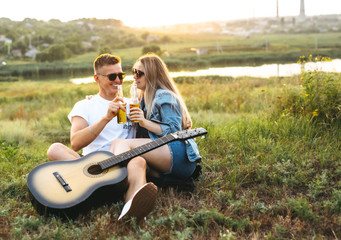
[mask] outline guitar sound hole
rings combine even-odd
[[[93,165],[88,168],[88,173],[94,175],[98,175],[102,173],[103,173],[103,171],[99,165]]]

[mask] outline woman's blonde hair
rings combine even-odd
[[[182,128],[184,129],[188,127],[187,124],[191,122],[190,115],[184,102],[183,99],[174,82],[171,78],[168,71],[166,64],[162,60],[161,58],[154,54],[147,54],[140,57],[136,62],[141,62],[144,68],[144,72],[146,79],[146,87],[142,95],[144,99],[147,110],[147,117],[149,117],[151,110],[152,105],[155,95],[155,94],[158,89],[165,89],[170,91],[174,93],[179,103],[182,117]]]

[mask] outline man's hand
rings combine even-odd
[[[126,107],[125,109],[126,103],[123,98],[119,97],[117,97],[112,101],[110,102],[108,108],[107,112],[106,117],[108,120],[109,121],[113,119],[118,113],[119,109],[123,109],[121,110],[126,111]]]

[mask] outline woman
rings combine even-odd
[[[138,130],[137,139],[116,139],[111,146],[110,151],[116,155],[134,148],[171,133],[190,127],[191,124],[190,115],[182,98],[172,79],[170,77],[165,63],[157,56],[152,54],[142,56],[138,59],[133,70],[135,82],[137,84],[137,88],[141,90],[141,101],[140,108],[132,108],[129,115],[130,121],[138,121],[139,125]],[[150,170],[148,173],[152,176],[157,177],[165,183],[180,180],[185,180],[192,175],[196,167],[196,162],[201,160],[197,146],[193,139],[185,141],[175,141],[144,154],[142,156],[146,161]]]

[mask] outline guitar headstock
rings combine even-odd
[[[207,130],[206,130],[203,128],[194,128],[196,129],[192,129],[180,131],[172,134],[176,139],[183,140],[200,136],[207,134]]]

